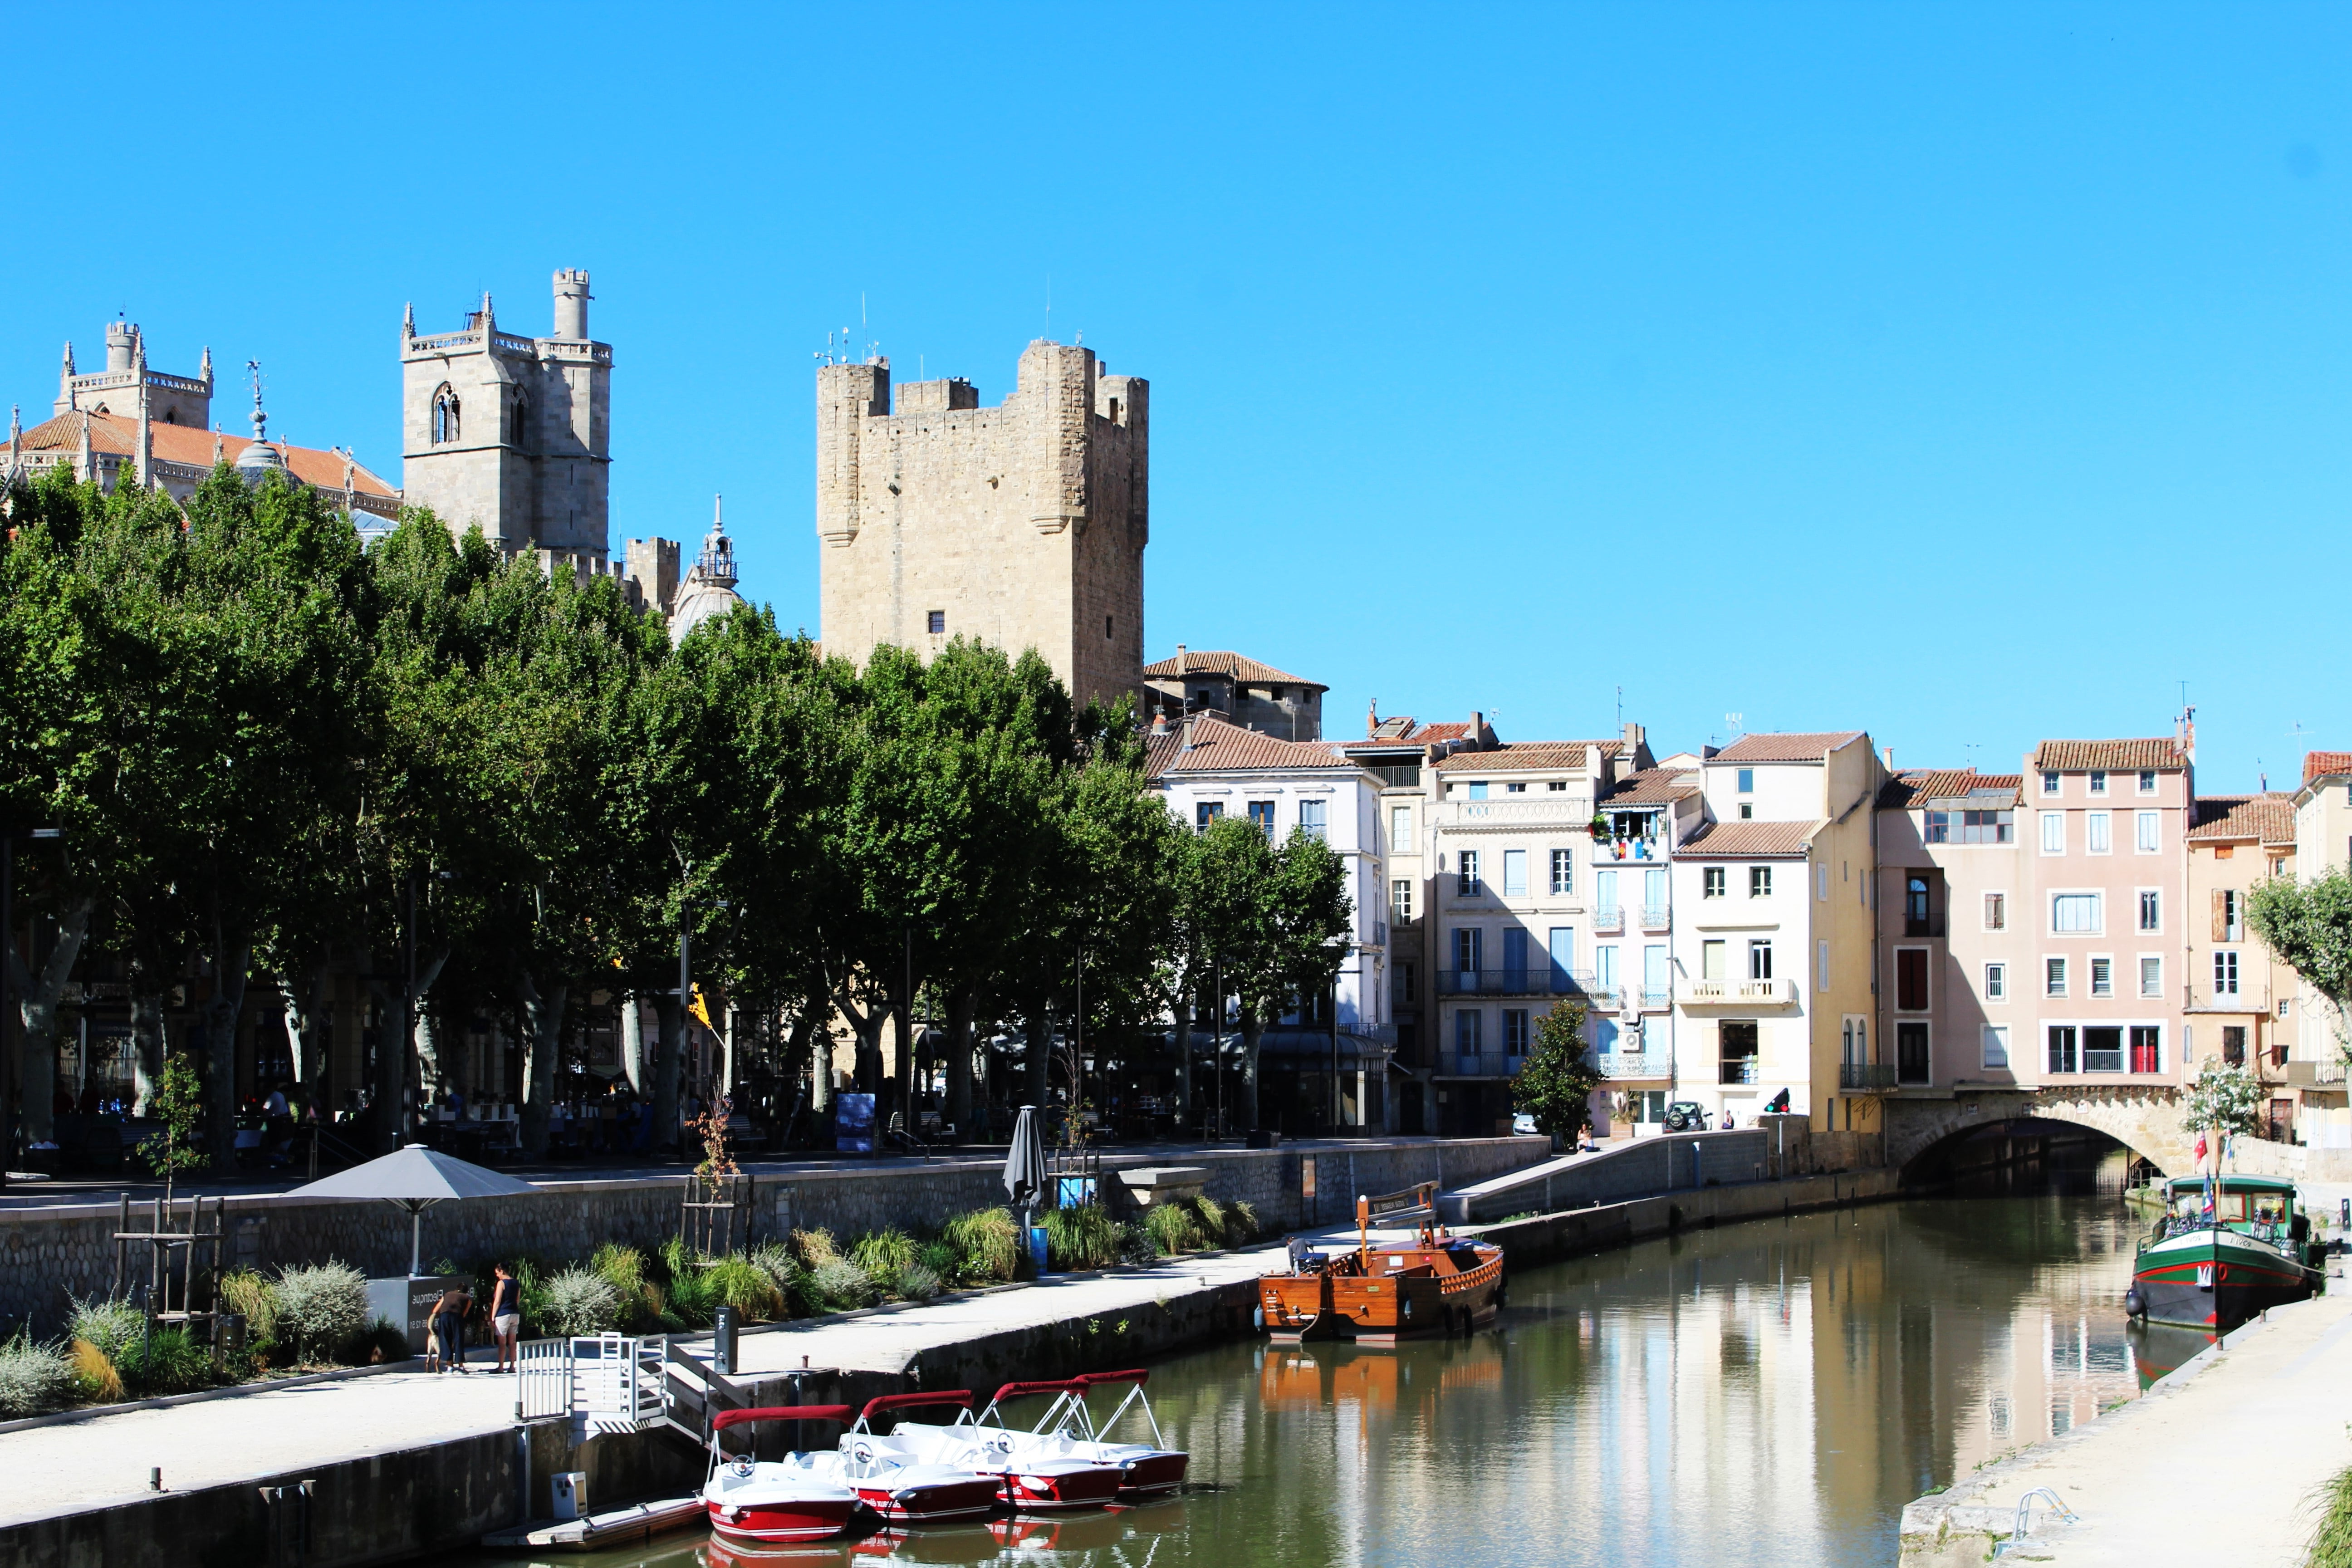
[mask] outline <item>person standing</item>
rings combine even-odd
[[[496,1370],[500,1373],[519,1370],[518,1341],[520,1323],[520,1283],[507,1265],[501,1262],[495,1267],[496,1279],[490,1308],[490,1316],[498,1358]]]
[[[434,1317],[435,1331],[440,1342],[443,1369],[465,1373],[463,1331],[464,1317],[472,1306],[472,1297],[461,1283],[453,1283],[443,1294],[436,1307]]]

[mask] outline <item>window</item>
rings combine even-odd
[[[1114,620],[1112,616],[1107,615],[1105,620],[1105,637],[1107,640],[1112,639],[1113,636]]]
[[[1989,931],[2006,930],[2005,894],[1997,892],[1984,894],[1983,902],[1984,929]]]
[[[2003,1001],[2007,1000],[2006,979],[2006,965],[2002,963],[1988,963],[1984,967],[1984,989],[1987,1001]]]
[[[1327,841],[1328,802],[1320,800],[1302,800],[1299,805],[1299,831],[1318,841]]]
[[[927,613],[927,630],[931,635],[940,635],[946,631],[946,617],[944,610],[931,610]]]
[[[2089,793],[2094,795],[2105,795],[2107,792],[2107,773],[2103,770],[2092,770],[2089,774]]]
[[[1512,782],[1506,784],[1507,794],[1517,794],[1526,793],[1528,787],[1524,782]]]
[[[1822,940],[1817,942],[1817,991],[1826,994],[1830,989],[1830,957],[1831,948],[1828,941]]]
[[[2121,1073],[2124,1069],[2123,1029],[2119,1026],[2086,1026],[2082,1032],[2082,1067],[2085,1072]]]
[[[2105,812],[2093,812],[2086,815],[2086,848],[2089,853],[2104,855],[2111,852],[2111,816]]]
[[[1398,879],[1391,881],[1391,918],[1398,924],[1410,924],[1413,919],[1413,882],[1408,879]]]
[[[1928,1006],[1928,951],[1917,948],[1902,948],[1895,951],[1896,991],[1896,1008],[1907,1011],[1926,1011]]]
[[[1618,889],[1618,873],[1613,870],[1601,870],[1596,874],[1596,916],[1604,926],[1615,924],[1621,919]]]
[[[1749,820],[1753,818],[1754,811],[1753,802],[1743,801],[1738,804],[1738,817],[1742,820]]]
[[[1741,768],[1737,770],[1736,780],[1737,792],[1741,795],[1751,795],[1754,790],[1754,770],[1750,768]]]
[[[1463,849],[1460,853],[1457,883],[1457,897],[1476,897],[1480,889],[1478,851]]]
[[[2157,789],[2157,774],[2155,770],[2140,770],[2137,774],[2137,790],[2140,795],[2154,795]]]
[[[1929,810],[1925,813],[1923,841],[1929,844],[1941,844],[1949,842],[1950,837],[1949,827],[1951,813],[1944,810]]]
[[[1410,1005],[1416,1002],[1415,965],[1408,961],[1395,964],[1391,973],[1393,1001],[1399,1005]]]
[[[1980,1066],[1988,1069],[2006,1069],[2009,1066],[2008,1043],[2009,1034],[2007,1026],[1982,1026]]]
[[[2157,932],[2161,931],[2159,891],[2154,889],[2141,889],[2137,895],[2138,930],[2144,932]]]
[[[2232,950],[2216,951],[2213,955],[2213,994],[2217,996],[2238,994],[2240,973],[2239,953]]]
[[[1927,1084],[1931,1079],[1928,1027],[1925,1022],[1910,1021],[1896,1024],[1896,1051],[1898,1081],[1906,1084]]]
[[[1701,980],[1720,982],[1727,979],[1727,942],[1720,939],[1710,939],[1702,941]]]
[[[2042,853],[2053,855],[2063,854],[2065,850],[2065,814],[2059,812],[2042,812],[2040,817]]]
[[[1829,879],[1826,861],[1816,864],[1816,879],[1817,902],[1827,902],[1829,896]]]
[[[1548,792],[1564,793],[1568,787],[1566,781],[1552,781],[1548,783],[1547,787]]]
[[[2243,895],[2236,889],[2216,889],[2212,896],[2212,941],[2219,942],[2238,942],[2244,941],[2242,926],[2244,911]]]
[[[2048,1070],[2053,1073],[2073,1073],[2078,1070],[2077,1044],[2077,1030],[2072,1026],[2051,1026],[2047,1031],[2047,1052]]]
[[[1554,848],[1550,853],[1549,889],[1553,895],[1567,895],[1574,890],[1572,852],[1567,848]]]
[[[2096,933],[2103,930],[2102,909],[2102,895],[2094,892],[2056,894],[2052,900],[2052,929],[2053,932],[2077,934]]]
[[[2270,874],[2273,877],[2284,877],[2286,870],[2286,858],[2282,856],[2272,856],[2270,859]]]
[[[2231,1067],[2242,1067],[2245,1059],[2245,1028],[2242,1026],[2224,1026],[2221,1029],[2221,1053],[2224,1065]]]
[[[2135,836],[2136,852],[2142,854],[2160,853],[2160,815],[2153,811],[2142,811],[2135,814]]]
[[[457,442],[460,437],[460,402],[454,391],[446,383],[435,393],[432,406],[432,442],[436,445]]]
[[[2014,810],[1969,810],[1960,814],[1962,819],[1958,841],[1963,844],[2009,844],[2014,842]]]
[[[1719,1082],[1725,1084],[1750,1084],[1757,1081],[1759,1027],[1757,1022],[1750,1020],[1726,1020],[1719,1026]]]
[[[1205,833],[1212,823],[1219,819],[1224,811],[1223,802],[1196,802],[1195,814],[1196,832]]]
[[[1772,870],[1769,866],[1749,867],[1748,879],[1748,894],[1751,898],[1769,897],[1771,892]]]
[[[1718,899],[1726,896],[1727,873],[1725,867],[1712,866],[1705,868],[1703,872],[1703,897],[1709,899]]]
[[[2162,973],[2162,960],[2160,956],[2142,955],[2138,960],[2138,994],[2144,998],[2160,998],[2163,994]]]
[[[1488,784],[1484,781],[1474,781],[1467,784],[1468,798],[1474,801],[1488,799]]]
[[[1271,840],[1275,834],[1275,803],[1271,801],[1252,801],[1247,804],[1247,811],[1251,821]]]
[[[1408,805],[1391,807],[1391,853],[1410,853],[1413,846],[1412,810]]]
[[[2047,957],[2045,961],[2045,995],[2052,997],[2064,997],[2067,994],[2067,960],[2062,957]]]
[[[2129,1028],[2130,1071],[2137,1073],[2156,1073],[2161,1071],[2161,1026],[2134,1026]]]
[[[2060,774],[2054,771],[2045,771],[2041,773],[2041,789],[2043,795],[2057,795],[2060,792]]]
[[[1929,935],[1939,934],[1931,929],[1931,891],[1927,878],[1915,874],[1905,879],[1905,914],[1907,935]]]
[[[1643,948],[1643,992],[1645,1000],[1654,1003],[1664,1003],[1671,997],[1670,963],[1668,948],[1662,944],[1651,944]]]
[[[1523,849],[1507,849],[1503,852],[1504,896],[1507,898],[1524,898],[1527,894],[1527,851]]]
[[[1456,1048],[1462,1055],[1475,1058],[1480,1051],[1483,1016],[1480,1011],[1466,1009],[1456,1013]]]
[[[1750,939],[1748,943],[1748,976],[1749,981],[1769,981],[1774,978],[1773,968],[1773,944],[1770,939]]]
[[[2105,957],[2094,957],[2089,960],[2090,973],[2090,994],[2094,997],[2111,997],[2114,994],[2112,969],[2112,960]]]
[[[1573,928],[1554,927],[1548,930],[1547,949],[1550,969],[1551,989],[1554,994],[1568,994],[1573,990],[1574,943]]]
[[[1596,946],[1595,954],[1596,959],[1595,978],[1597,988],[1604,994],[1615,994],[1618,983],[1618,947],[1612,943]]]
[[[1507,1056],[1523,1056],[1528,1052],[1529,1038],[1529,1012],[1526,1009],[1505,1009],[1502,1013],[1504,1049]]]
[[[1454,931],[1456,973],[1474,975],[1482,968],[1483,952],[1483,930],[1475,927],[1460,927]]]

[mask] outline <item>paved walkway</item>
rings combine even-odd
[[[2047,1562],[2066,1568],[2145,1568],[2157,1563],[2230,1564],[2234,1568],[2294,1568],[2302,1563],[2318,1516],[2310,1505],[2319,1486],[2352,1462],[2347,1391],[2352,1389],[2352,1284],[2337,1277],[2329,1295],[2274,1311],[2205,1353],[2215,1358],[2192,1375],[2168,1380],[2147,1395],[2064,1436],[1967,1478],[1938,1499],[1924,1499],[1906,1511],[1906,1564],[1982,1560],[1983,1535],[1956,1534],[1943,1554],[1927,1550],[1915,1524],[1947,1508],[1956,1529],[2009,1532],[2017,1500],[2032,1488],[2052,1488],[2080,1518],[2071,1526],[2038,1510],[2029,1543],[2003,1552],[2001,1562]]]

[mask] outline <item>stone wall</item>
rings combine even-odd
[[[2064,1121],[2088,1127],[2113,1137],[2169,1175],[2191,1170],[2190,1137],[2180,1128],[2179,1089],[2160,1084],[2062,1085],[2040,1089],[1955,1089],[1945,1093],[1891,1097],[1885,1104],[1885,1162],[1898,1167],[1907,1165],[1937,1142],[2009,1120],[2033,1119]]]
[[[1264,1226],[1278,1230],[1339,1222],[1351,1214],[1356,1193],[1391,1193],[1430,1179],[1453,1187],[1543,1160],[1548,1146],[1537,1138],[1319,1144],[1308,1149],[1219,1150],[1159,1156],[1124,1155],[1104,1160],[1106,1196],[1116,1207],[1125,1193],[1108,1174],[1118,1167],[1178,1163],[1208,1170],[1207,1196],[1252,1204]],[[521,1252],[550,1260],[584,1257],[607,1240],[654,1249],[679,1232],[682,1182],[672,1178],[545,1182],[536,1196],[441,1205],[424,1215],[423,1262],[446,1258],[466,1263]],[[920,1233],[960,1213],[1005,1203],[1001,1160],[978,1158],[862,1169],[754,1166],[736,1236],[757,1243],[794,1228],[825,1227],[845,1237],[890,1226]],[[339,1258],[379,1278],[404,1271],[411,1251],[409,1217],[390,1205],[254,1195],[226,1200],[224,1266],[268,1268]],[[60,1329],[72,1296],[105,1296],[114,1284],[116,1205],[0,1210],[0,1330],[29,1318],[37,1335]],[[1306,1161],[1315,1161],[1317,1197],[1304,1196]],[[133,1228],[144,1228],[152,1214],[133,1205]],[[134,1259],[131,1285],[144,1285],[143,1262]]]

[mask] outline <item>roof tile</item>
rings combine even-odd
[[[2293,796],[2281,792],[2249,795],[2199,796],[2196,802],[2196,821],[2187,837],[2195,843],[2252,840],[2266,844],[2292,844],[2296,837]]]
[[[1205,715],[1194,719],[1190,749],[1186,748],[1181,725],[1148,737],[1146,775],[1157,779],[1173,773],[1195,773],[1300,768],[1353,770],[1359,765],[1327,743],[1286,742]]]
[[[1179,655],[1145,666],[1141,673],[1148,678],[1176,679],[1196,674],[1219,675],[1244,684],[1288,684],[1328,690],[1328,686],[1295,676],[1229,650],[1187,650]]]
[[[1779,821],[1742,820],[1706,824],[1684,840],[1673,852],[1675,859],[1767,858],[1801,857],[1805,854],[1811,836],[1826,824],[1821,820]]]
[[[79,451],[83,421],[90,426],[90,442],[93,451],[128,458],[137,453],[137,421],[111,413],[99,414],[75,410],[58,416],[23,433],[23,449]],[[251,438],[194,427],[150,421],[150,444],[155,459],[206,469],[214,465],[216,437],[222,455],[231,462],[251,444]],[[344,479],[344,456],[341,451],[309,448],[282,442],[270,442],[295,477],[321,490],[341,491]],[[354,462],[352,468],[353,489],[359,493],[394,499],[400,493],[366,468]]]
[[[2352,752],[2336,751],[2314,751],[2306,753],[2304,764],[2304,783],[2308,784],[2320,777],[2338,774],[2352,773]]]
[[[1587,766],[1587,749],[1598,747],[1603,759],[1622,752],[1621,741],[1573,741],[1570,742],[1503,743],[1484,751],[1459,752],[1442,759],[1435,765],[1438,771],[1452,773],[1478,772],[1506,773],[1541,770],[1580,770]]]
[[[1685,769],[1655,768],[1633,773],[1605,792],[1597,804],[1608,807],[1669,802],[1689,798],[1700,794],[1700,788]]]
[[[1918,808],[1935,801],[1969,800],[1970,809],[1996,809],[2014,804],[2022,781],[2019,774],[1981,774],[1971,769],[1926,769],[1899,772],[1881,790],[1877,804],[1881,809]]]
[[[1718,752],[1709,761],[1719,763],[1820,761],[1830,752],[1839,750],[1864,735],[1862,731],[1843,731],[1767,733],[1747,734]]]
[[[2179,769],[2189,763],[2171,737],[2109,740],[2046,740],[2041,742],[2033,755],[2032,766],[2038,771],[2127,771]]]

